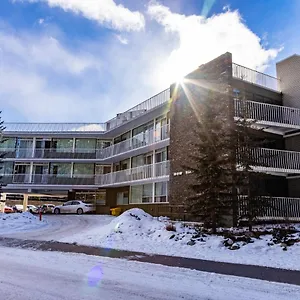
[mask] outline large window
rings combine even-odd
[[[73,148],[73,139],[53,139],[52,142],[52,148],[56,150],[58,152],[72,152]]]
[[[58,177],[67,177],[71,176],[71,164],[69,163],[52,163],[50,166],[50,174],[51,174]]]
[[[167,148],[163,148],[163,149],[156,150],[155,155],[155,163],[157,163],[165,161],[168,159],[167,156]]]
[[[96,139],[76,139],[75,144],[76,153],[77,152],[95,152],[96,146]]]
[[[79,164],[74,164],[73,173],[73,177],[77,177],[91,175],[91,176],[94,175],[94,164],[81,164],[77,163]]]
[[[167,197],[167,190],[168,186],[167,182],[159,182],[155,183],[155,197],[154,201],[157,202],[168,202]]]
[[[3,175],[12,175],[13,173],[14,168],[14,164],[15,163],[11,162],[6,161],[5,163],[4,161],[2,168],[0,170],[0,174]]]
[[[166,139],[168,136],[168,125],[167,125],[169,121],[167,117],[168,116],[164,116],[157,119],[155,125],[155,140],[157,141]]]
[[[124,205],[128,204],[129,200],[129,195],[128,191],[124,191],[126,192],[118,192],[117,195],[117,205]]]
[[[0,143],[0,149],[15,149],[16,143],[16,139],[14,138],[8,138],[2,137],[2,140],[0,141],[4,141]]]
[[[132,186],[131,189],[130,203],[152,203],[153,193],[153,184],[146,184],[144,185]]]

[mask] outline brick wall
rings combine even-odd
[[[190,156],[194,153],[194,144],[196,140],[194,132],[198,121],[196,116],[199,109],[201,99],[205,98],[209,90],[213,90],[220,91],[220,88],[228,87],[227,94],[232,96],[232,91],[230,87],[232,76],[232,57],[230,53],[226,53],[206,64],[201,66],[196,70],[187,76],[184,85],[184,91],[180,87],[177,89],[175,84],[171,86],[171,95],[173,99],[170,111],[170,142],[169,151],[171,164],[170,165],[169,199],[170,205],[183,205],[191,193],[189,186],[194,179],[192,174],[185,174],[186,168],[183,167],[192,164]],[[178,177],[173,174],[179,172],[184,172]]]

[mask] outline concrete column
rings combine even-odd
[[[24,197],[23,200],[23,212],[26,212],[28,203],[28,194],[24,194],[23,197]]]
[[[73,138],[73,150],[72,148],[73,153],[75,153],[76,145],[76,138]]]
[[[155,162],[156,164],[155,157],[155,150],[153,150],[153,155],[152,164],[153,168],[152,170],[153,174],[152,174],[153,176],[151,177],[155,177],[156,176],[155,171],[156,173]],[[153,181],[152,186],[152,203],[154,203],[155,197],[155,184]]]
[[[33,163],[34,162],[30,162],[29,177],[29,183],[32,183],[33,181],[33,175],[34,177],[33,170],[33,166],[34,168]]]
[[[36,137],[33,138],[32,151],[32,156],[34,159],[35,155],[36,141]]]

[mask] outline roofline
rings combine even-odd
[[[294,54],[292,55],[287,57],[275,63],[277,64],[275,65],[280,64],[286,61],[287,60],[288,60],[294,57],[300,57],[300,55],[296,54]]]

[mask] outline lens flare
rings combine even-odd
[[[100,264],[92,268],[88,274],[88,285],[91,287],[96,287],[100,284],[103,277],[103,271],[101,266]]]

